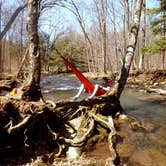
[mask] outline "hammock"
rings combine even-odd
[[[67,66],[70,68],[80,81],[84,86],[85,90],[85,93],[93,93],[95,87],[93,83],[92,83],[81,73],[66,59],[62,56],[61,57],[64,61],[64,62],[66,65]],[[99,96],[105,94],[107,91],[100,87],[99,88],[97,92],[96,92],[95,96]],[[112,79],[108,84],[108,85],[112,85]]]

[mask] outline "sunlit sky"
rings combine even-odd
[[[68,28],[71,28],[76,31],[81,32],[80,27],[75,17],[70,12],[58,7],[55,8],[57,9],[50,9],[45,13],[42,15],[40,23],[40,30],[43,31],[47,31],[47,33],[51,33],[53,30],[53,33],[55,33],[59,31],[59,30],[64,31]],[[13,5],[15,6],[20,4],[22,0],[0,0],[1,3],[1,1],[7,5]],[[152,8],[157,6],[157,0],[146,0],[146,4],[147,8]],[[80,2],[78,3],[84,2],[89,3],[93,1],[91,0],[75,0],[75,2]],[[89,20],[87,15],[86,18],[86,24],[89,26],[91,23],[90,18]],[[50,28],[50,26],[52,23],[52,28]]]
[[[73,29],[77,31],[77,32],[81,32],[81,30],[79,24],[73,14],[72,14],[68,11],[61,8],[55,10],[54,9],[52,10],[50,10],[46,13],[44,13],[46,14],[42,17],[47,19],[48,22],[50,22],[50,19],[52,23],[57,21],[58,19],[56,18],[60,17],[62,18],[61,23],[62,23],[60,28],[68,27]],[[147,0],[146,3],[147,8],[152,8],[157,6],[157,1],[155,0]],[[50,26],[48,25],[49,26],[45,25],[47,26],[42,26],[42,30],[44,31],[48,31],[46,32],[50,33],[48,32],[52,30],[48,28]],[[90,26],[91,23],[90,19],[92,19],[91,17],[89,20],[87,15],[86,17],[86,25],[89,26]],[[86,3],[88,3],[92,2],[92,0],[86,0]],[[85,0],[76,0],[78,1],[74,1],[77,2],[82,2]],[[58,15],[62,14],[61,15],[61,16]],[[60,26],[60,23],[59,24]],[[55,30],[56,32],[56,29]]]

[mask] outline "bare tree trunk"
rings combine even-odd
[[[146,43],[146,0],[143,0],[143,18],[142,33],[142,47],[145,47]],[[139,64],[139,69],[144,69],[144,58],[145,54],[141,51],[140,55]]]
[[[21,22],[20,33],[21,37],[20,35],[20,53],[18,59],[19,65],[20,63],[23,58],[23,31],[24,17],[23,19],[24,15],[24,12],[22,12],[21,18]]]
[[[38,100],[42,97],[41,93],[40,84],[40,77],[41,71],[40,66],[41,68],[40,61],[39,45],[38,28],[38,20],[39,14],[40,0],[27,0],[28,8],[28,32],[29,50],[29,62],[30,64],[29,69],[30,71],[29,78],[25,81],[24,86],[22,89],[23,91],[22,98],[25,99],[34,100]]]
[[[107,54],[107,33],[106,26],[106,22],[104,22],[103,25],[103,70],[105,74],[107,71],[106,65],[107,63],[106,64]]]
[[[2,71],[2,57],[1,59],[2,55],[2,43],[0,39],[0,74]],[[2,1],[0,0],[0,34],[1,32],[1,23],[2,17],[1,19],[2,15]]]
[[[102,60],[102,64],[100,62],[100,65],[102,65],[101,69],[104,73],[106,73],[107,67],[107,62],[106,64],[107,58],[107,7],[108,5],[107,0],[94,0],[95,8],[96,8],[97,16],[99,27],[99,35],[101,39],[101,56],[98,57],[98,61]]]
[[[115,91],[117,92],[114,92],[115,94],[118,98],[120,97],[123,90],[125,86],[129,73],[132,62],[134,55],[135,50],[137,41],[138,33],[140,22],[141,9],[143,0],[137,0],[135,4],[134,11],[134,15],[133,24],[132,24],[130,33],[129,37],[129,41],[126,54],[123,65],[121,71],[117,84],[115,86]]]
[[[164,71],[165,67],[165,62],[166,50],[165,50],[163,51],[162,52],[162,68]],[[162,34],[165,39],[166,37],[166,31],[165,30],[166,30],[166,20],[165,20],[163,24],[163,30],[164,29],[163,31],[163,34]],[[166,16],[166,9],[165,11],[164,9],[162,13],[164,19],[164,16]],[[165,3],[164,5],[165,2],[162,3],[162,8],[166,7]]]
[[[106,68],[107,51],[107,23],[106,25],[107,21],[107,0],[101,0],[102,10],[102,30],[103,28],[102,32],[103,44],[103,71],[105,74],[107,69]]]
[[[162,68],[164,71],[165,67],[165,59],[166,51],[163,51],[162,54]]]
[[[128,39],[129,41],[128,36],[129,38],[130,24],[130,11],[129,4],[129,0],[122,0],[121,3],[121,4],[123,7],[124,11],[123,26],[123,33],[124,47],[124,51],[123,49],[125,55],[126,52],[126,50],[128,43]]]
[[[5,36],[6,32],[10,29],[12,24],[18,15],[27,5],[28,4],[23,4],[23,5],[17,8],[13,14],[8,22],[3,30],[0,34],[0,42],[4,36]]]
[[[123,53],[125,54],[127,46],[126,37],[126,17],[124,13],[123,24],[123,36],[124,46]]]
[[[124,4],[125,2],[124,6],[125,10],[125,12],[126,27],[126,31],[127,37],[129,37],[130,23],[130,17],[129,12],[130,14],[129,7],[129,0],[125,0]],[[128,40],[130,39],[126,38],[126,42],[128,45]]]
[[[92,71],[95,72],[94,56],[93,49],[93,45],[89,37],[87,32],[86,31],[83,20],[81,16],[78,8],[76,4],[73,0],[71,0],[71,3],[74,8],[74,10],[73,10],[66,6],[65,7],[75,15],[78,22],[84,35],[85,39],[85,40],[88,44],[89,49],[89,53],[87,58],[89,62],[89,65],[92,65],[88,68],[90,69],[90,67]],[[91,60],[91,64],[90,62]]]
[[[114,38],[115,50],[116,64],[116,71],[120,70],[119,69],[118,56],[118,51],[117,40],[116,25],[115,10],[115,8],[114,1],[112,0],[112,10],[113,24],[113,28]],[[126,41],[126,36],[125,39]]]

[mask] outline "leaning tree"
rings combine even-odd
[[[115,161],[116,157],[116,153],[113,147],[112,138],[116,133],[112,119],[118,115],[116,114],[122,111],[120,104],[119,99],[124,88],[129,74],[130,68],[133,58],[137,40],[142,2],[144,0],[136,0],[135,5],[134,18],[129,37],[129,43],[119,78],[111,92],[104,96],[93,99],[85,99],[81,101],[61,101],[55,104],[53,103],[44,103],[38,100],[42,97],[40,87],[40,60],[38,31],[38,25],[39,11],[41,0],[27,0],[28,10],[28,48],[27,55],[29,65],[20,88],[19,88],[21,95],[21,100],[11,98],[11,94],[7,97],[0,97],[0,150],[3,149],[4,151],[8,148],[15,148],[21,147],[25,151],[35,147],[38,148],[44,145],[55,152],[57,157],[67,150],[69,146],[81,146],[86,144],[92,136],[101,132],[96,132],[98,124],[102,128],[107,129],[108,135],[108,145],[111,152],[111,161]],[[80,116],[82,120],[80,127],[77,129],[71,125],[70,121]],[[34,102],[26,101],[27,99]],[[58,152],[54,150],[58,148]],[[71,135],[75,132],[74,136]]]

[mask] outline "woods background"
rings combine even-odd
[[[81,71],[100,72],[106,72],[109,70],[116,72],[121,68],[128,43],[128,35],[133,17],[134,0],[117,0],[116,2],[112,0],[90,0],[85,2],[81,0],[77,1],[71,0],[67,1],[59,0],[43,0],[41,3],[40,19],[39,23],[40,49],[42,65],[42,72],[59,72],[66,71],[66,68],[60,58],[58,52],[62,54],[74,63]],[[132,69],[165,69],[166,63],[165,57],[166,41],[165,35],[166,27],[166,19],[165,15],[166,9],[166,4],[165,0],[150,0],[147,2],[144,0],[141,21],[140,30],[134,60],[132,65]],[[0,69],[0,73],[16,73],[21,65],[21,62],[25,54],[27,45],[27,14],[26,1],[21,0],[11,1],[0,0]],[[8,24],[12,22],[11,26]],[[149,6],[146,4],[152,4]],[[7,27],[7,30],[4,34]]]

